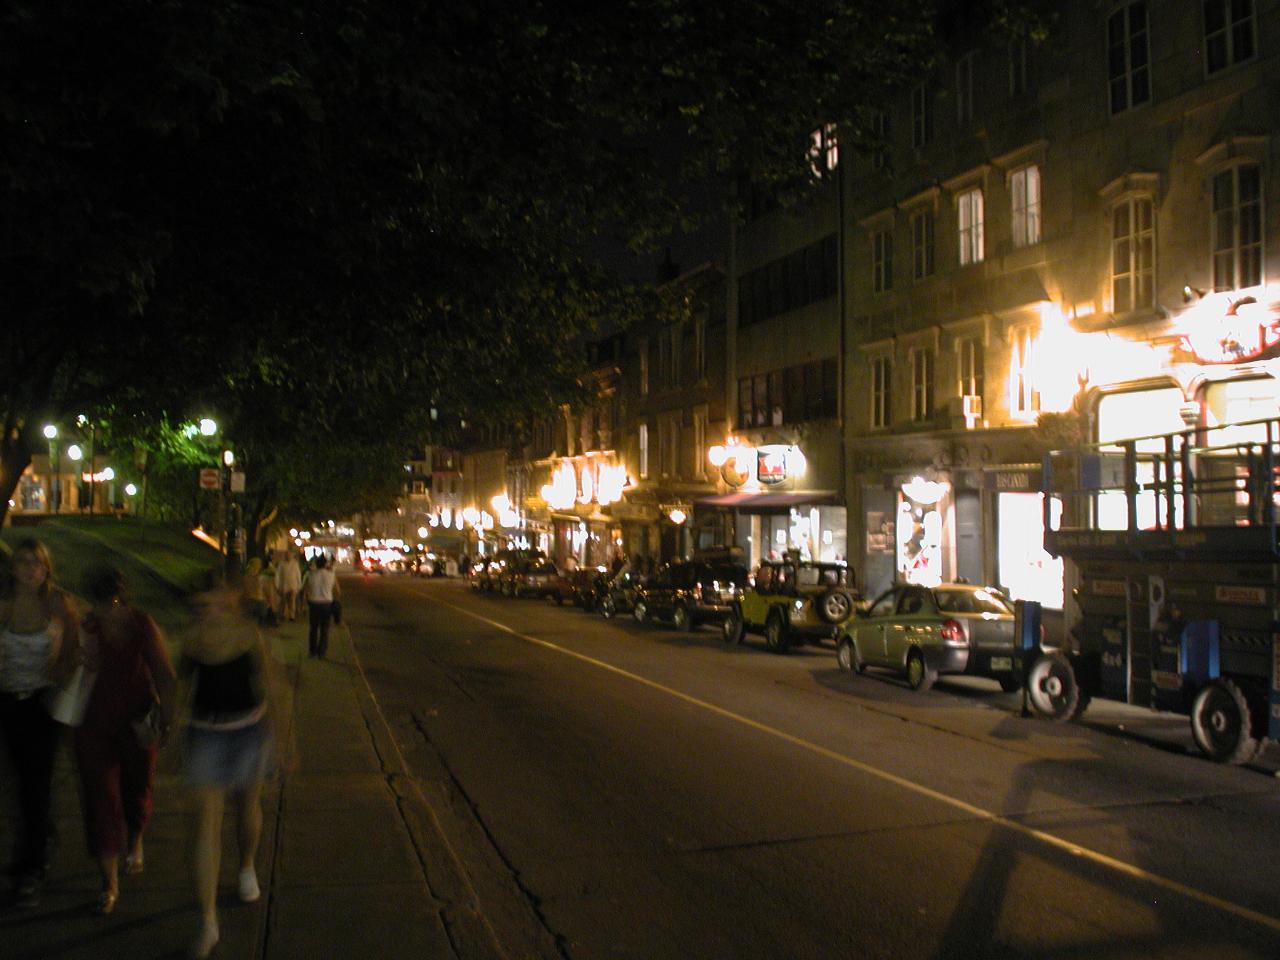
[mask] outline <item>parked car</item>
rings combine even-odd
[[[747,587],[748,573],[745,567],[737,564],[693,561],[671,564],[637,589],[633,607],[633,615],[637,621],[658,620],[669,621],[677,630],[690,631],[707,622],[721,623],[730,612],[741,591]]]
[[[563,576],[570,588],[571,600],[575,605],[588,612],[596,609],[602,584],[607,581],[607,568],[600,567],[581,566],[574,570],[565,572]]]
[[[573,600],[573,589],[571,584],[552,562],[545,560],[534,560],[524,567],[515,584],[515,595],[519,597],[530,597],[554,600],[559,605]]]
[[[495,558],[480,558],[471,564],[468,574],[468,582],[471,587],[481,592],[486,592],[496,589],[496,579],[501,567],[501,562]]]
[[[723,621],[723,635],[727,642],[738,643],[749,633],[763,633],[767,647],[774,652],[785,652],[794,644],[835,638],[841,626],[851,619],[864,601],[851,583],[848,567],[844,563],[786,560],[764,562],[755,572],[752,583],[735,602]]]
[[[889,669],[904,675],[912,689],[927,690],[941,674],[963,674],[993,678],[1007,691],[1017,690],[1021,682],[1015,668],[1014,608],[1011,602],[996,588],[948,582],[933,588],[911,585],[897,585],[878,598],[870,608],[844,627],[837,643],[837,662],[842,670],[861,672],[868,666]]]

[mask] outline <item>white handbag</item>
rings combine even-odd
[[[96,671],[89,670],[81,663],[75,669],[69,678],[61,684],[50,689],[45,696],[45,707],[52,718],[62,724],[76,728],[82,723],[87,705],[97,676]]]

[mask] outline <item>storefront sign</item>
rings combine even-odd
[[[1215,590],[1215,599],[1221,603],[1243,604],[1259,606],[1266,606],[1266,592],[1264,588],[1244,586],[1218,585]]]
[[[807,462],[799,447],[793,445],[773,444],[754,447],[733,441],[727,445],[715,445],[708,450],[708,458],[711,464],[718,468],[725,483],[735,489],[749,485],[753,481],[766,486],[774,486],[805,475]]]
[[[787,453],[790,448],[784,446],[773,445],[757,448],[757,478],[762,484],[775,485],[787,479]]]

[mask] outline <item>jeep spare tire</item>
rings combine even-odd
[[[839,590],[829,590],[817,597],[815,603],[816,610],[820,618],[825,622],[832,625],[843,623],[852,614],[854,607],[854,602],[852,597],[848,592]]]

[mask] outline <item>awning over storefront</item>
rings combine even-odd
[[[695,501],[696,506],[705,506],[733,508],[746,513],[765,513],[784,512],[799,505],[823,505],[837,503],[837,495],[835,491],[819,491],[783,492],[738,492],[722,494],[701,498]]]

